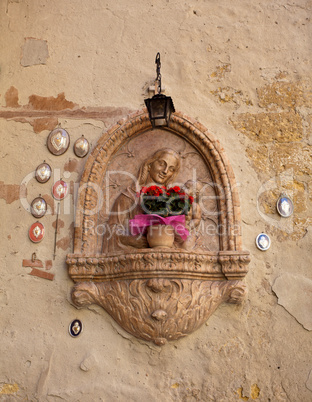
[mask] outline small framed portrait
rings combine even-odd
[[[292,200],[288,197],[286,195],[282,194],[279,198],[276,205],[277,210],[280,216],[286,218],[290,217],[293,213],[294,211],[294,206]]]
[[[258,235],[256,239],[256,245],[260,251],[265,251],[269,249],[271,245],[271,241],[269,236],[267,234],[263,233],[262,233]]]

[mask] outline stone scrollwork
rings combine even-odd
[[[236,279],[240,277],[244,277],[248,271],[248,265],[250,261],[250,256],[248,252],[219,252],[219,261],[221,265],[221,269],[225,276],[229,279],[231,278]]]
[[[166,279],[152,278],[154,279],[96,282],[84,282],[76,284],[72,293],[73,302],[80,307],[92,304],[97,304],[104,308],[125,330],[135,336],[148,341],[152,341],[158,345],[163,345],[168,340],[173,340],[183,337],[199,328],[213,313],[222,302],[240,303],[246,292],[246,286],[240,281],[210,281],[175,279]]]
[[[75,283],[72,293],[73,303],[80,308],[94,303],[102,307],[128,332],[136,337],[160,345],[187,335],[199,328],[223,302],[240,304],[248,291],[242,280],[248,272],[249,253],[242,250],[240,223],[239,200],[233,172],[224,152],[217,140],[200,124],[177,112],[172,114],[167,128],[152,130],[147,111],[141,111],[120,122],[101,137],[87,161],[80,185],[77,206],[74,253],[67,256],[69,274]],[[153,246],[144,228],[141,232],[134,232],[130,223],[145,212],[140,194],[145,186],[159,186],[170,196],[169,187],[192,202],[182,217],[174,218],[159,225],[161,230],[170,226],[172,242]],[[166,208],[172,209],[171,201],[167,201]],[[182,231],[178,227],[178,223],[183,225]]]

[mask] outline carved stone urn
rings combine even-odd
[[[174,243],[174,228],[170,225],[153,225],[148,227],[147,234],[147,239],[149,247],[154,248],[172,248],[172,247]]]
[[[246,295],[246,286],[243,281],[250,261],[249,253],[242,250],[240,223],[240,205],[233,171],[225,154],[219,143],[209,131],[197,122],[178,112],[171,115],[168,127],[153,130],[147,113],[144,109],[119,122],[101,137],[88,159],[80,182],[75,225],[74,253],[67,256],[70,277],[75,283],[72,292],[72,300],[76,306],[81,307],[94,303],[101,306],[128,332],[138,338],[160,345],[187,335],[199,328],[213,313],[222,302],[240,304]],[[147,234],[133,235],[129,230],[129,221],[142,212],[137,194],[141,187],[151,183],[165,186],[174,185],[192,187],[195,201],[186,219],[189,231],[188,240],[182,240],[175,232],[170,244],[152,243]]]

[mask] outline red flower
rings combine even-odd
[[[194,197],[193,196],[189,196],[190,203],[192,204],[194,201]]]
[[[168,191],[169,193],[176,192],[174,193],[179,193],[181,191],[180,187],[176,186],[169,188]]]
[[[149,187],[142,187],[140,194],[142,194],[142,206],[145,213],[154,213],[159,214],[162,216],[169,216],[184,213],[182,214],[187,214],[189,212],[193,199],[178,186],[175,186],[167,189],[165,186],[159,186],[153,185]]]
[[[150,196],[155,196],[157,197],[163,194],[163,188],[166,189],[163,185],[162,188],[157,186],[155,185],[152,186],[148,187],[144,187],[141,189],[141,193],[146,194]]]

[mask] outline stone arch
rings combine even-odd
[[[75,231],[74,253],[86,256],[94,254],[97,249],[97,233],[89,229],[97,226],[98,216],[95,211],[99,203],[100,186],[105,175],[110,158],[131,138],[143,132],[152,128],[148,114],[145,109],[135,113],[120,121],[102,135],[88,159],[80,182],[76,214]],[[200,154],[211,171],[212,178],[217,187],[222,194],[219,201],[219,224],[224,228],[223,233],[220,237],[220,251],[225,252],[230,251],[234,252],[242,250],[240,227],[240,207],[237,188],[233,171],[223,149],[217,139],[203,125],[181,113],[177,112],[171,115],[167,130],[187,140]]]

